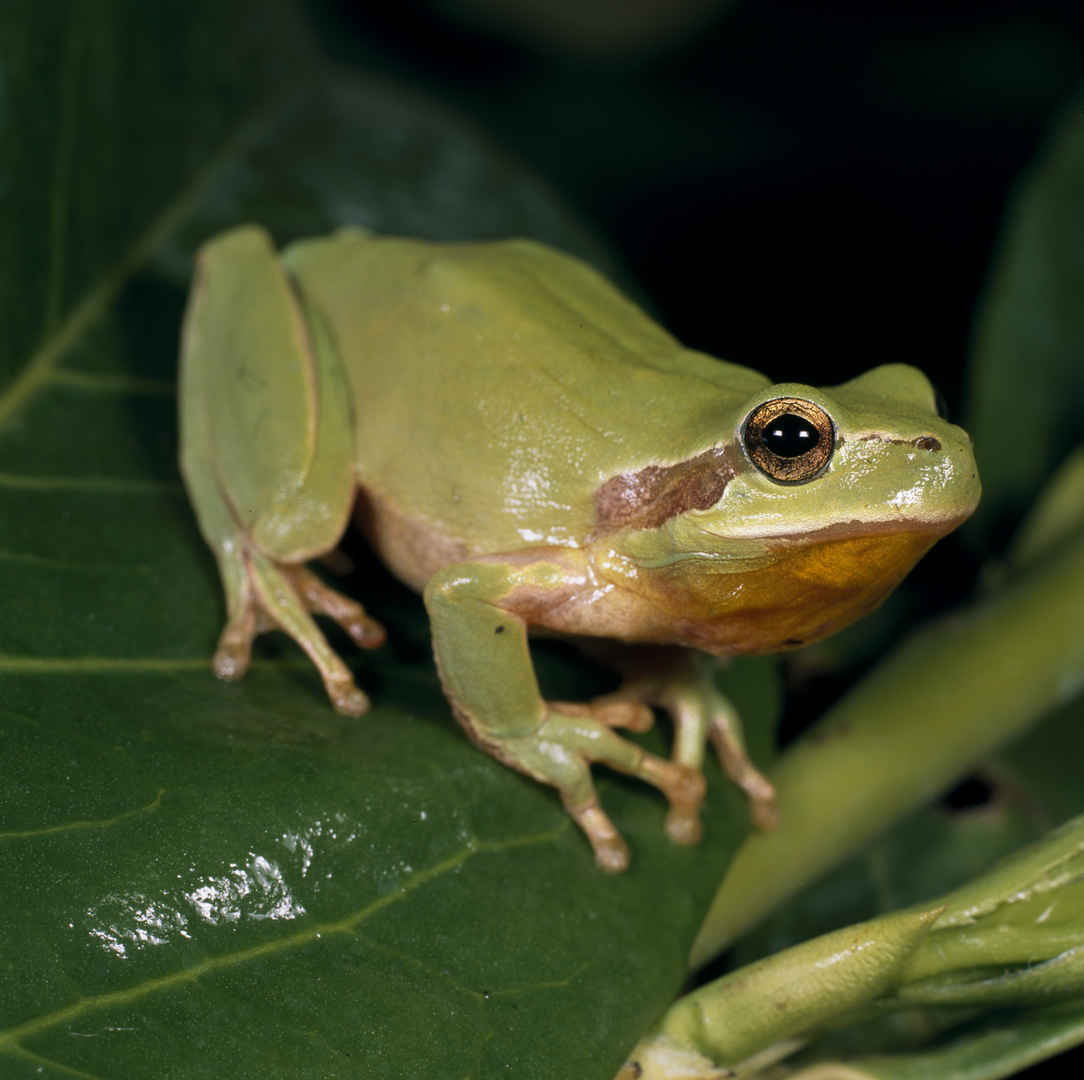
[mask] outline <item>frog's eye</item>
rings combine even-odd
[[[745,450],[756,466],[773,481],[782,484],[800,484],[812,480],[822,472],[832,455],[835,439],[832,421],[823,409],[809,401],[797,398],[780,398],[762,404],[749,415],[741,429],[741,437]]]

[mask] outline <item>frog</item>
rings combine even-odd
[[[969,436],[942,416],[930,380],[914,366],[887,362],[834,387],[783,382],[685,346],[587,262],[535,240],[431,241],[347,227],[277,249],[265,228],[250,223],[214,236],[199,249],[181,333],[179,388],[181,472],[225,587],[226,620],[211,663],[216,676],[232,681],[245,675],[256,635],[281,629],[312,659],[335,709],[351,717],[365,714],[371,703],[314,619],[329,616],[363,650],[382,645],[387,633],[357,600],[332,587],[308,565],[333,554],[353,521],[392,573],[423,596],[437,671],[452,711],[473,744],[502,763],[553,788],[604,871],[618,874],[629,866],[629,846],[599,801],[592,768],[600,764],[644,781],[668,799],[664,830],[678,844],[701,840],[706,748],[711,744],[727,776],[747,794],[753,824],[770,829],[777,819],[773,787],[747,754],[738,715],[717,687],[714,671],[731,657],[785,652],[815,643],[877,608],[933,544],[964,521],[979,502],[980,485]],[[543,699],[528,639],[556,635],[596,647],[625,678],[618,690],[583,703]],[[622,733],[647,731],[658,710],[673,717],[672,753],[658,756]]]

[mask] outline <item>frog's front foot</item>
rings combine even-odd
[[[662,759],[615,734],[611,728],[618,726],[644,731],[652,719],[650,710],[640,703],[611,703],[598,706],[564,703],[547,703],[547,716],[532,735],[502,738],[486,744],[495,756],[523,772],[556,787],[568,813],[584,831],[593,848],[596,863],[606,872],[617,873],[627,869],[629,859],[628,848],[618,831],[599,803],[590,772],[590,765],[597,762],[642,779],[659,789],[670,802],[666,831],[675,842],[690,845],[699,842],[702,831],[698,815],[705,795],[705,782],[698,769]]]
[[[317,613],[333,618],[361,648],[375,648],[384,642],[386,634],[382,626],[370,617],[359,604],[331,589],[304,566],[275,563],[265,557],[248,553],[244,559],[243,577],[231,599],[231,610],[212,661],[213,670],[218,677],[230,681],[240,679],[249,668],[252,642],[257,635],[271,629],[281,629],[291,636],[306,652],[319,670],[329,697],[338,712],[353,716],[363,715],[370,707],[369,699],[356,685],[352,674],[328,643],[311,616]]]
[[[673,647],[626,647],[601,655],[624,675],[624,682],[617,692],[595,699],[593,708],[650,703],[668,711],[676,726],[672,761],[699,769],[703,761],[705,744],[710,740],[725,773],[748,797],[752,822],[757,829],[768,830],[777,827],[779,819],[774,787],[755,767],[746,753],[739,718],[734,708],[715,686],[714,673],[718,662],[712,657]],[[692,823],[682,819],[672,811],[667,823],[668,832],[676,839],[682,829],[699,829],[699,821]]]
[[[596,864],[607,873],[615,874],[624,872],[629,866],[629,851],[628,846],[608,816],[600,806],[596,795],[587,803],[579,807],[566,806],[569,815],[579,825],[591,844]]]

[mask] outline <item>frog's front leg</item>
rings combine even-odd
[[[706,743],[710,739],[724,772],[732,782],[747,794],[753,824],[760,829],[772,829],[779,823],[773,785],[756,769],[746,753],[740,719],[734,707],[715,685],[714,675],[719,661],[714,657],[680,646],[643,646],[615,644],[595,653],[623,676],[622,686],[615,692],[596,699],[595,705],[641,702],[657,706],[670,714],[675,726],[673,761],[698,769],[702,767]]]
[[[658,758],[613,732],[617,725],[642,730],[651,720],[641,705],[623,702],[594,705],[569,705],[541,700],[527,642],[527,625],[544,621],[544,614],[568,601],[586,584],[586,569],[578,552],[545,550],[455,564],[437,573],[425,589],[439,671],[446,693],[460,722],[477,745],[512,767],[557,788],[563,804],[591,841],[598,866],[616,874],[628,866],[628,847],[599,804],[589,768],[595,761],[647,781],[664,793],[672,804],[667,829],[677,842],[695,843],[700,837],[699,812],[705,790],[702,774],[694,766]]]

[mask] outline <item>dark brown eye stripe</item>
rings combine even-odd
[[[638,472],[614,476],[603,483],[595,492],[596,516],[596,534],[604,534],[628,527],[641,529],[658,527],[671,518],[690,510],[709,508],[718,502],[735,473],[723,449],[717,448],[671,466],[650,466]]]

